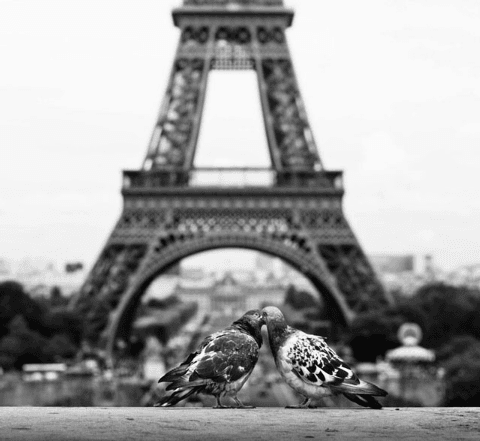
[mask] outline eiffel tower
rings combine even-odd
[[[324,300],[330,317],[337,323],[348,325],[356,314],[387,304],[389,300],[374,273],[342,211],[343,188],[341,171],[326,170],[321,162],[299,90],[284,31],[292,24],[294,13],[279,0],[184,0],[182,6],[173,10],[173,21],[181,33],[168,85],[141,170],[124,170],[122,192],[124,203],[120,217],[77,297],[75,307],[84,319],[86,340],[99,347],[106,347],[111,355],[118,339],[127,341],[136,307],[151,282],[185,257],[207,250],[229,247],[253,249],[279,257],[303,273],[315,286]],[[211,69],[252,70],[257,74],[262,109],[271,162],[271,168],[195,168],[194,158],[206,92],[207,77]],[[254,185],[202,185],[205,176],[219,175],[243,178]]]

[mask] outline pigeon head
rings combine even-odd
[[[283,313],[277,307],[269,306],[262,309],[262,313],[266,323],[269,336],[270,346],[275,355],[277,349],[288,333],[288,326],[285,320]]]
[[[267,327],[269,323],[277,325],[281,325],[282,323],[286,324],[284,316],[280,309],[276,307],[272,306],[269,306],[262,309],[262,314],[266,322]]]
[[[258,309],[254,310],[251,310],[247,312],[241,317],[232,324],[232,325],[240,328],[252,335],[258,343],[260,348],[262,343],[262,339],[261,330],[262,326],[266,324],[264,316],[262,312]]]

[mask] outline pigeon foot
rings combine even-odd
[[[216,405],[211,408],[216,409],[231,409],[234,407],[230,406],[226,406],[222,404],[219,396],[217,396],[216,399]]]
[[[285,407],[285,408],[292,409],[315,409],[318,407],[316,406],[310,405],[311,400],[310,398],[306,398],[303,402],[297,405],[290,405]]]
[[[257,407],[253,406],[245,405],[238,399],[239,398],[235,396],[233,399],[237,405],[236,409],[237,408],[242,409],[253,409]]]

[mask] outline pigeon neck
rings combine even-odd
[[[288,334],[288,326],[284,320],[280,321],[275,320],[268,323],[267,327],[268,331],[270,345],[273,355],[275,355]]]
[[[232,324],[232,327],[234,327],[243,331],[247,333],[253,337],[257,343],[260,348],[262,344],[262,339],[261,330],[259,326],[254,326],[249,322],[241,319],[236,321]]]

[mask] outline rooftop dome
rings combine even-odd
[[[404,323],[400,328],[398,332],[399,339],[402,343],[402,346],[387,352],[385,359],[390,362],[419,363],[431,363],[435,361],[435,353],[431,350],[418,346],[422,338],[422,332],[420,327],[415,323]]]
[[[435,356],[434,352],[430,350],[417,345],[413,346],[402,346],[395,349],[391,350],[386,353],[386,360],[390,362],[407,362],[412,363],[416,362],[425,363],[431,363],[435,361]]]

